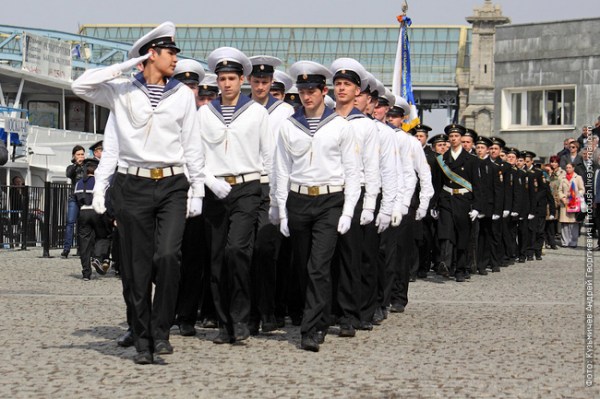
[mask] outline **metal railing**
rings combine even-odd
[[[0,186],[0,247],[6,249],[28,249],[28,247],[43,247],[43,256],[49,256],[50,248],[62,248],[65,234],[67,206],[68,198],[72,191],[71,184],[60,184],[47,182],[44,187],[16,186]]]

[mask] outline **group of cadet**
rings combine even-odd
[[[87,71],[71,85],[76,94],[111,111],[104,138],[102,159],[96,172],[92,206],[99,214],[106,211],[106,197],[110,198],[120,239],[120,268],[130,330],[117,342],[123,346],[136,345],[135,363],[152,364],[155,356],[174,353],[168,337],[172,324],[178,324],[181,335],[194,336],[198,313],[219,328],[214,344],[230,344],[284,327],[287,318],[301,329],[301,349],[317,352],[330,326],[338,323],[340,337],[354,337],[357,330],[371,330],[393,312],[403,312],[408,302],[409,281],[433,271],[462,283],[474,270],[483,275],[514,262],[541,257],[543,226],[548,200],[548,182],[532,164],[534,154],[506,147],[502,139],[480,137],[473,131],[454,123],[428,141],[429,126],[406,126],[410,105],[387,89],[355,59],[340,58],[327,67],[311,61],[298,61],[285,73],[276,69],[282,61],[270,56],[249,57],[233,47],[217,48],[208,57],[209,75],[196,60],[176,60],[175,25],[166,22],[136,41],[124,63]],[[332,82],[336,109],[326,106],[330,96],[327,80]],[[240,91],[247,78],[251,89],[250,97]],[[131,78],[126,75],[136,66],[141,71]]]

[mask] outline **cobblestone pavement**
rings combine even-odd
[[[252,337],[240,345],[215,345],[210,341],[217,331],[200,329],[197,337],[181,337],[175,330],[170,338],[176,353],[163,357],[156,365],[136,366],[131,360],[135,349],[118,347],[114,340],[125,331],[124,312],[120,280],[111,276],[95,276],[89,283],[81,281],[79,258],[59,259],[59,251],[52,251],[53,258],[40,258],[42,251],[38,248],[25,251],[0,250],[0,398],[104,398],[193,398],[279,398],[283,397],[350,398],[600,398],[600,350],[597,349],[595,386],[586,389],[584,375],[584,251],[568,249],[547,252],[543,260],[514,265],[487,276],[473,276],[470,281],[460,284],[434,277],[411,284],[409,304],[404,314],[391,314],[384,324],[371,332],[359,332],[351,339],[328,335],[318,354],[299,350],[299,328],[287,327],[280,332]]]

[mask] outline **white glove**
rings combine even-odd
[[[397,210],[392,211],[391,224],[394,227],[400,226],[402,218],[402,214],[401,211]]]
[[[418,208],[416,212],[415,219],[416,220],[418,221],[423,219],[427,214],[427,209],[424,209]]]
[[[280,231],[282,235],[286,237],[290,237],[290,234],[288,224],[288,219],[286,218],[282,218],[280,221]]]
[[[105,198],[104,194],[100,193],[94,192],[93,196],[92,205],[93,209],[99,214],[104,214],[106,211],[105,202]]]
[[[507,218],[510,214],[510,211],[508,210],[504,210],[502,216],[503,218]]]
[[[401,210],[402,216],[403,216],[407,215],[409,211],[409,207],[404,205],[401,205],[400,212]]]
[[[364,209],[363,209],[361,213],[360,220],[360,225],[367,225],[373,221],[374,219],[374,214],[372,210]]]
[[[481,219],[485,217],[485,215],[484,214],[480,214],[476,217],[479,219]]]
[[[492,220],[498,220],[500,219],[500,215],[496,214],[493,214],[492,216]]]
[[[136,58],[130,59],[119,64],[117,64],[118,68],[122,73],[126,73],[128,72],[139,64],[140,64],[151,56],[150,52],[146,53],[146,54]]]
[[[430,214],[431,215],[433,219],[438,220],[439,216],[439,212],[437,210],[433,209],[431,209]]]
[[[378,213],[375,224],[378,228],[377,232],[380,234],[386,230],[389,226],[391,222],[391,216],[386,214]]]
[[[337,231],[342,235],[348,232],[350,228],[351,224],[351,217],[346,215],[342,215],[339,220],[338,225]]]
[[[274,225],[276,225],[280,223],[279,213],[279,209],[280,208],[271,206],[269,209],[268,214],[268,218],[270,223]]]
[[[533,214],[529,214],[528,216],[528,220],[532,220],[535,216]]]
[[[511,211],[510,216],[515,217],[519,216],[518,215],[518,213],[516,212],[512,212]]]
[[[555,220],[555,216],[554,215],[550,215],[549,218],[549,220]]]
[[[208,187],[219,199],[223,199],[228,195],[232,188],[230,184],[222,180],[217,179]]]
[[[468,214],[472,222],[473,221],[477,218],[477,217],[479,214],[480,213],[476,210],[471,210]]]
[[[190,197],[192,198],[188,198],[187,206],[187,210],[186,217],[189,218],[198,216],[202,214],[202,210],[203,198],[199,197]]]

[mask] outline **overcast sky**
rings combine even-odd
[[[377,25],[396,23],[396,15],[401,13],[402,0],[304,0],[296,1],[274,0],[211,0],[143,1],[103,0],[99,1],[63,0],[54,2],[46,0],[26,0],[10,1],[3,1],[0,14],[0,25],[10,25],[57,30],[76,33],[80,24],[156,24],[168,20],[178,24],[359,24]],[[593,0],[497,0],[491,2],[501,6],[504,14],[511,18],[513,24],[570,19],[599,17],[598,2]],[[449,24],[454,25],[467,25],[465,18],[473,14],[473,8],[483,4],[485,0],[408,0],[409,14],[414,24],[425,25]]]

